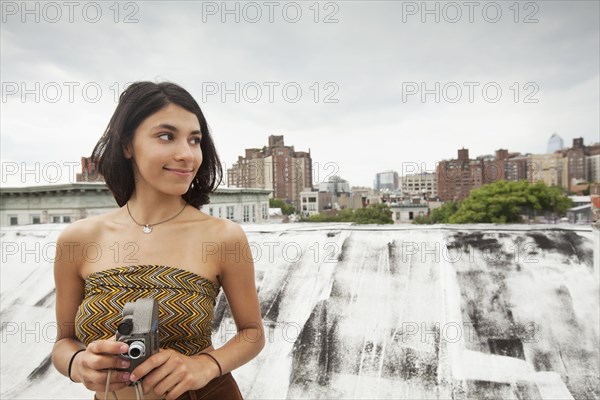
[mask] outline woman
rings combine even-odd
[[[198,104],[186,90],[172,83],[135,82],[125,90],[104,134],[91,154],[120,208],[108,214],[79,220],[69,225],[58,238],[54,273],[56,288],[56,314],[59,330],[51,359],[58,371],[95,392],[95,398],[102,399],[109,390],[118,400],[140,398],[161,399],[242,398],[230,372],[254,358],[264,346],[264,335],[254,278],[254,267],[251,259],[241,254],[248,244],[245,234],[237,223],[207,215],[199,210],[219,184],[222,176],[221,166],[206,121]],[[117,355],[127,351],[127,344],[115,341],[116,328],[121,320],[124,303],[146,297],[158,299],[160,350],[128,374],[129,362]],[[222,286],[237,327],[237,334],[218,350],[211,345],[211,326],[216,296]]]

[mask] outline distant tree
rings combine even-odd
[[[269,207],[272,208],[281,208],[283,214],[286,215],[290,215],[294,213],[295,211],[295,207],[281,199],[270,198],[269,201]]]
[[[387,204],[381,203],[379,204],[374,204],[364,208],[359,208],[354,211],[353,221],[359,224],[369,224],[373,223],[380,224],[393,224],[394,222],[392,218],[392,212]]]
[[[324,214],[322,213],[310,216],[307,221],[314,222],[353,222],[359,224],[393,224],[392,212],[387,204],[374,204],[367,207],[354,210],[350,209],[345,209],[340,211],[335,215]]]
[[[448,223],[514,223],[520,221],[520,216],[524,214],[536,214],[551,213],[555,215],[563,215],[570,206],[571,202],[565,195],[563,190],[555,186],[549,187],[542,181],[532,184],[524,180],[516,182],[502,180],[481,187],[472,191],[468,197],[460,203],[458,210],[448,218]]]
[[[459,207],[460,203],[455,201],[447,201],[440,207],[432,210],[429,216],[419,216],[413,219],[413,224],[429,224],[444,223],[448,223],[451,216],[456,213]]]

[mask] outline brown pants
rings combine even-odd
[[[187,392],[180,396],[177,400],[244,400],[236,382],[231,373],[227,373],[219,378],[215,378],[202,388],[197,390]],[[94,397],[95,400],[100,400],[95,397]]]
[[[244,400],[236,382],[231,373],[227,373],[219,378],[215,378],[202,388],[194,391],[189,391],[176,399],[178,400]]]

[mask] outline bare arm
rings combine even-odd
[[[245,364],[258,355],[265,345],[264,331],[255,282],[254,266],[246,235],[242,228],[237,223],[227,222],[224,234],[224,239],[221,243],[221,280],[237,329],[237,334],[224,345],[211,353],[219,362],[224,374]]]
[[[54,278],[56,290],[56,318],[58,329],[57,336],[52,353],[52,362],[56,369],[63,375],[68,376],[67,367],[72,355],[79,349],[85,348],[85,345],[76,339],[74,322],[77,309],[83,297],[84,285],[78,273],[78,266],[81,260],[74,248],[80,247],[76,238],[78,229],[74,225],[70,225],[62,232],[57,241],[57,251],[54,264]]]
[[[82,261],[81,253],[74,250],[81,249],[85,235],[82,231],[80,222],[70,225],[62,232],[57,241],[57,252],[54,265],[54,276],[56,291],[56,316],[58,332],[52,352],[52,360],[54,367],[62,374],[68,377],[68,364],[75,352],[81,349],[87,350],[77,354],[73,361],[71,369],[71,378],[77,382],[83,382],[86,387],[91,390],[103,390],[106,379],[107,373],[101,370],[107,368],[116,368],[118,359],[106,353],[118,354],[123,344],[101,340],[93,343],[88,347],[77,339],[75,332],[75,315],[84,295],[84,283],[79,274],[79,267]],[[109,387],[110,391],[118,390],[126,386],[122,376],[118,376],[113,379]]]

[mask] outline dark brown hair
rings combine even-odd
[[[171,82],[165,82],[157,83],[145,81],[132,83],[121,93],[117,107],[104,133],[94,148],[90,159],[97,165],[97,172],[101,174],[119,206],[125,205],[133,193],[135,188],[132,160],[126,158],[123,151],[124,147],[132,141],[135,130],[146,118],[170,104],[175,104],[196,115],[198,119],[202,135],[201,139],[202,163],[188,191],[181,197],[188,203],[197,208],[209,203],[209,194],[215,191],[222,179],[222,167],[209,131],[207,122],[199,106],[192,96],[185,89]]]

